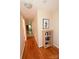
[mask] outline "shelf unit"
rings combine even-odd
[[[53,33],[52,35],[53,31],[51,30],[42,30],[42,34],[43,38],[42,36],[43,42],[43,47],[46,48],[52,46],[53,38]]]

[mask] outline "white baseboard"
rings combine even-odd
[[[24,48],[23,46],[22,52],[20,58],[21,59],[22,59],[23,54],[25,46],[25,42],[24,44]]]
[[[59,45],[55,43],[52,44],[57,47],[58,49],[59,47]]]
[[[44,45],[38,45],[39,49],[40,48]]]

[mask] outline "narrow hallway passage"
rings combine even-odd
[[[25,45],[24,51],[22,59],[59,59],[59,55],[57,54],[59,54],[59,50],[55,47],[51,47],[44,49],[46,48],[38,48],[37,44],[34,37],[28,37],[26,42]]]

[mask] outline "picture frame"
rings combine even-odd
[[[48,19],[43,18],[43,29],[48,29],[49,27],[49,23]]]

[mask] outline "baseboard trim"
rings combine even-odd
[[[25,42],[26,42],[25,40],[24,45],[22,52],[20,59],[22,59],[23,54],[25,46]]]
[[[43,45],[38,45],[39,48],[43,47]]]
[[[59,47],[59,45],[55,43],[52,44],[57,47],[58,49]]]

